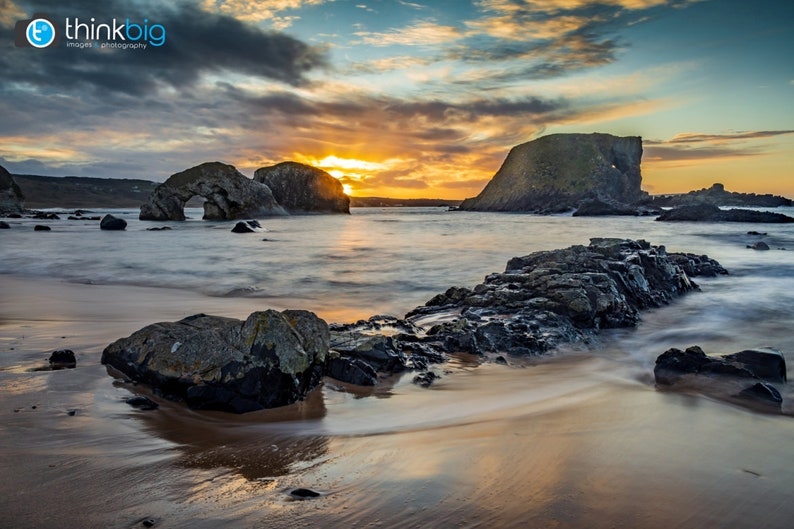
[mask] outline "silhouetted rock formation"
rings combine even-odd
[[[24,197],[21,190],[8,171],[4,167],[0,166],[0,215],[11,214],[21,214],[24,208]]]
[[[255,181],[263,183],[269,187],[278,203],[290,213],[349,213],[350,198],[344,193],[342,183],[325,171],[311,166],[291,161],[286,161],[273,166],[265,167],[256,170],[254,176]]]
[[[730,222],[771,223],[789,223],[794,222],[794,218],[783,214],[743,209],[722,210],[716,205],[704,203],[682,206],[665,211],[655,220],[660,221],[677,221]]]
[[[276,201],[270,189],[265,185],[245,177],[232,166],[218,162],[208,162],[175,174],[162,184],[157,186],[149,198],[148,203],[141,206],[139,220],[185,220],[184,205],[191,197],[198,196],[205,198],[203,219],[214,220],[225,220],[286,214],[284,210]]]
[[[465,200],[460,206],[460,210],[483,211],[518,211],[542,213],[564,212],[576,208],[584,199],[596,199],[609,203],[632,204],[648,195],[641,190],[640,160],[642,153],[641,137],[618,137],[607,134],[554,134],[514,147],[497,173],[477,197]]]
[[[649,198],[645,203],[654,207],[673,207],[705,203],[717,206],[760,207],[792,206],[792,200],[784,197],[768,194],[760,195],[753,193],[742,193],[726,191],[722,183],[714,183],[711,187],[689,192],[685,194],[669,195],[658,195]]]

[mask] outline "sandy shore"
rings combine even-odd
[[[794,422],[790,417],[762,415],[700,397],[656,391],[645,368],[616,353],[572,354],[521,367],[477,366],[463,358],[452,363],[447,374],[430,391],[411,384],[410,376],[391,380],[368,398],[328,381],[305,402],[284,408],[237,416],[187,410],[182,404],[159,400],[161,408],[149,413],[130,408],[122,399],[147,390],[115,381],[98,362],[103,346],[154,321],[173,320],[201,311],[240,318],[263,306],[263,300],[209,298],[188,292],[133,287],[83,285],[0,276],[0,475],[0,525],[18,528],[79,527],[143,527],[143,520],[153,520],[157,527],[648,527],[790,527],[794,506],[789,500],[794,480]],[[37,371],[54,348],[67,347],[78,352],[78,368],[60,371]],[[309,487],[324,494],[318,499],[294,502],[286,492],[295,487]]]

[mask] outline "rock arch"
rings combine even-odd
[[[285,210],[278,204],[269,188],[263,184],[252,180],[243,175],[233,166],[219,162],[207,162],[173,175],[154,189],[147,203],[141,206],[139,220],[185,220],[184,209],[185,203],[195,196],[205,198],[203,219],[210,220],[225,220],[286,214]]]

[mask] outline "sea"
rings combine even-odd
[[[794,393],[782,384],[783,413],[763,413],[693,391],[675,392],[654,386],[654,359],[668,348],[698,345],[711,354],[727,354],[749,348],[770,347],[780,350],[790,365],[794,357],[794,224],[658,222],[652,217],[583,217],[449,211],[445,208],[394,208],[353,208],[350,215],[307,215],[258,219],[263,229],[254,233],[232,234],[233,222],[203,221],[201,209],[186,209],[186,222],[139,222],[136,209],[93,210],[85,215],[112,214],[129,222],[125,231],[100,231],[98,221],[7,219],[12,229],[0,231],[0,467],[3,476],[0,523],[15,527],[94,527],[136,527],[148,520],[160,527],[564,527],[789,527],[794,511],[789,496],[794,484]],[[474,287],[489,273],[503,271],[509,258],[588,242],[593,236],[642,239],[671,251],[704,254],[721,262],[729,275],[695,279],[701,289],[645,314],[638,328],[605,331],[592,349],[559,350],[543,358],[508,358],[508,366],[491,365],[463,355],[438,368],[441,379],[427,390],[411,383],[411,374],[391,377],[374,389],[349,388],[329,380],[302,404],[240,416],[192,411],[168,400],[148,414],[126,406],[123,396],[146,391],[113,379],[98,360],[105,345],[146,325],[201,312],[243,318],[252,310],[299,308],[314,311],[329,322],[351,322],[379,314],[402,315],[452,286]],[[51,350],[65,347],[76,348],[79,367],[69,372],[40,370]],[[297,486],[319,491],[320,497],[299,502],[290,492]],[[767,252],[748,248],[759,240],[769,244]],[[49,224],[51,231],[33,232],[34,224]],[[794,216],[794,207],[769,210]],[[48,507],[44,495],[62,494]]]

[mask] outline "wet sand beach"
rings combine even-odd
[[[699,396],[658,391],[649,370],[613,345],[597,352],[574,351],[520,365],[481,365],[464,356],[446,366],[448,372],[429,390],[411,384],[409,375],[388,380],[371,395],[329,380],[301,404],[239,416],[189,410],[181,404],[158,399],[160,409],[140,412],[123,402],[130,394],[151,394],[110,377],[98,361],[104,345],[152,321],[181,318],[194,303],[230,315],[245,315],[262,301],[203,297],[187,292],[124,286],[95,286],[0,276],[3,291],[1,336],[5,353],[0,371],[1,465],[0,510],[12,527],[142,527],[146,520],[160,527],[422,527],[788,527],[794,508],[788,499],[794,478],[790,463],[794,442],[794,424],[790,417],[761,414]],[[32,371],[47,363],[43,352],[62,342],[79,351],[76,370]],[[322,493],[317,499],[296,502],[287,492],[302,486]],[[647,329],[667,317],[669,308],[646,317]]]

